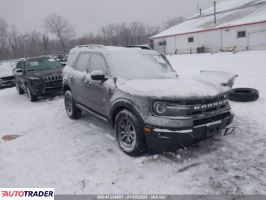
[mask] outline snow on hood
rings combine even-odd
[[[217,72],[206,71],[200,73],[202,74],[190,79],[164,79],[142,80],[132,80],[118,79],[116,84],[119,89],[123,91],[132,95],[153,97],[158,98],[192,98],[211,97],[229,91],[232,87],[230,80],[236,77],[235,74],[224,72]]]

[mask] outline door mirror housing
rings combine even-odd
[[[20,68],[17,68],[16,71],[16,73],[22,73],[24,71]]]
[[[101,81],[105,81],[107,79],[103,71],[93,71],[91,74],[91,78],[92,80]]]

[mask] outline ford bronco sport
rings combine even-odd
[[[32,101],[36,101],[38,96],[42,96],[44,95],[62,91],[62,73],[63,65],[58,62],[52,58],[45,56],[40,57],[28,58],[18,61],[16,66],[13,71],[16,81],[16,87],[18,94],[22,94],[26,92],[31,102]]]
[[[138,48],[112,47],[97,45],[82,45],[74,48],[70,51],[67,64],[63,71],[63,87],[65,106],[67,115],[73,119],[78,119],[81,115],[82,110],[92,113],[100,118],[108,121],[115,128],[117,140],[120,148],[126,153],[130,155],[136,155],[146,150],[152,153],[158,153],[164,151],[174,151],[178,148],[181,148],[210,137],[218,133],[232,122],[233,116],[231,112],[227,97],[227,93],[231,90],[236,75],[231,73],[211,71],[202,71],[199,75],[189,79],[180,79],[165,56],[153,50],[145,50]]]

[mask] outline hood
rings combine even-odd
[[[46,69],[34,71],[27,71],[27,75],[30,76],[42,77],[47,76],[53,75],[62,74],[63,67],[59,67],[59,68],[50,69]]]
[[[234,80],[236,76],[235,74],[224,72],[219,73],[217,72],[202,72],[197,76],[193,77],[190,79],[167,79],[145,80],[130,80],[118,79],[116,84],[119,89],[123,91],[132,95],[143,96],[157,98],[179,98],[183,99],[188,98],[194,98],[213,97],[231,90]]]

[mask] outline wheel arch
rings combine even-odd
[[[115,122],[115,120],[117,115],[120,111],[125,109],[130,111],[137,117],[140,122],[144,125],[144,121],[136,107],[129,101],[124,99],[122,100],[120,100],[114,103],[113,105],[110,113],[110,118],[111,124],[114,128]]]
[[[62,89],[63,91],[64,94],[67,90],[69,90],[71,91],[71,89],[68,84],[64,84]]]

